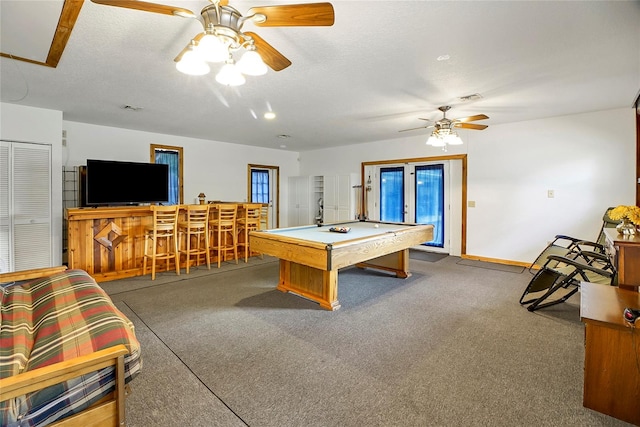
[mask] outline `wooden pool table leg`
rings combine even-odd
[[[412,275],[409,270],[409,250],[405,249],[397,252],[392,253],[357,264],[357,267],[362,268],[374,268],[394,272],[398,278],[406,278]]]
[[[279,282],[277,289],[283,292],[292,292],[319,303],[321,307],[332,311],[341,308],[337,296],[338,270],[325,271],[304,265],[281,259],[280,264]]]

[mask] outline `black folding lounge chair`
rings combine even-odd
[[[614,285],[616,280],[616,272],[607,255],[592,251],[582,251],[573,258],[556,255],[549,255],[547,261],[536,273],[527,286],[520,299],[520,305],[528,305],[527,310],[532,311],[567,301],[570,297],[578,291],[581,282],[599,283],[605,285]]]
[[[603,215],[603,222],[597,237],[595,241],[590,241],[569,236],[563,235],[556,235],[546,248],[542,251],[529,267],[530,273],[535,273],[540,266],[546,264],[550,256],[554,255],[576,259],[576,257],[580,258],[583,251],[591,251],[600,253],[604,253],[605,236],[604,233],[604,228],[613,228],[620,223],[610,218],[608,214],[612,207],[609,207]]]

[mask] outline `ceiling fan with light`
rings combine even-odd
[[[460,128],[478,130],[482,130],[488,127],[487,125],[468,123],[474,121],[488,119],[489,117],[483,114],[475,115],[467,117],[454,119],[450,119],[446,117],[446,112],[452,108],[449,106],[442,106],[438,108],[443,114],[443,118],[434,122],[434,123],[419,127],[401,130],[400,132],[422,129],[435,128],[427,141],[428,145],[444,147],[447,145],[459,145],[463,143],[460,138],[454,130],[454,128]],[[418,119],[431,122],[432,120],[422,118]]]
[[[209,63],[217,62],[225,63],[215,78],[219,83],[231,86],[242,85],[245,81],[244,75],[261,75],[267,73],[267,66],[276,71],[280,71],[291,65],[291,61],[254,32],[243,32],[242,27],[246,21],[252,21],[254,25],[263,27],[302,26],[330,26],[334,24],[335,17],[332,3],[317,3],[264,6],[251,8],[245,16],[229,5],[227,0],[213,0],[200,11],[200,16],[185,8],[136,0],[90,0],[94,3],[169,15],[198,19],[203,24],[203,32],[197,34],[174,60],[179,71],[192,75],[204,75],[210,71]],[[241,50],[245,51],[237,62],[232,54]]]

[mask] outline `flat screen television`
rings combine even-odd
[[[87,159],[85,194],[87,206],[108,205],[134,205],[144,203],[166,203],[169,198],[169,174],[168,165],[162,164],[101,160]]]

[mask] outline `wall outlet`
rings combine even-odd
[[[550,198],[554,198],[554,190],[548,190],[547,193],[547,197]]]

